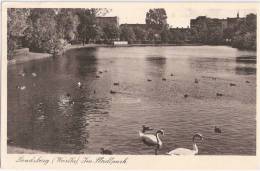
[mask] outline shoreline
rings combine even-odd
[[[14,58],[14,59],[7,61],[8,63],[8,65],[19,64],[24,63],[30,61],[42,59],[53,57],[53,54],[46,53],[42,53],[30,52],[29,51],[24,54],[15,55]],[[104,47],[107,45],[92,44],[89,44],[85,45],[69,45],[62,50],[59,54],[61,54],[69,50],[74,49],[84,48],[99,47]]]
[[[45,154],[47,153],[39,150],[28,149],[20,147],[15,146],[7,145],[7,153],[12,154]]]
[[[87,48],[106,47],[142,47],[155,46],[153,47],[162,46],[162,47],[169,46],[227,46],[233,48],[235,48],[234,47],[227,45],[209,45],[197,43],[184,43],[182,44],[134,44],[120,45],[104,44],[87,44],[83,46],[82,44],[69,45],[62,50],[59,54],[62,54],[66,52],[67,51],[75,49]],[[29,51],[25,53],[27,54],[22,54],[16,55],[15,54],[14,59],[7,61],[8,65],[11,65],[24,63],[30,61],[48,58],[53,57],[53,54],[46,53],[42,53],[30,52]],[[251,51],[251,50],[244,49],[244,50]]]

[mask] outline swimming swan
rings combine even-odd
[[[148,146],[154,146],[155,148],[155,155],[157,155],[157,152],[159,148],[160,150],[162,146],[162,142],[159,136],[159,134],[164,135],[164,131],[163,130],[159,130],[154,134],[150,134],[144,133],[141,131],[139,131],[139,135],[144,144],[146,144]]]
[[[180,148],[175,149],[167,153],[169,155],[175,155],[173,156],[180,155],[194,155],[198,154],[198,148],[195,142],[195,138],[197,137],[201,140],[203,140],[203,136],[202,135],[197,133],[197,134],[194,135],[192,141],[193,139],[193,149]]]

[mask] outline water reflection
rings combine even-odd
[[[164,147],[159,154],[164,154],[173,148],[181,146],[189,148],[191,144],[190,138],[196,131],[201,133],[208,139],[200,145],[200,154],[245,154],[254,155],[256,147],[255,140],[255,109],[256,95],[255,97],[256,67],[252,60],[256,59],[253,52],[239,51],[233,48],[200,46],[202,47],[139,47],[78,49],[69,51],[62,56],[38,61],[34,61],[18,65],[8,66],[8,137],[13,140],[15,146],[55,153],[80,153],[97,154],[102,147],[110,149],[117,154],[153,154],[149,147],[145,147],[140,141],[137,133],[143,123],[153,127],[165,129],[166,134],[162,139]],[[224,131],[221,137],[212,133],[215,125],[220,126]],[[23,85],[27,88],[22,91],[17,89],[16,85]],[[223,97],[216,97],[217,92],[224,93]],[[78,82],[82,83],[82,89],[77,86]],[[20,71],[25,72],[25,76],[19,75]],[[230,83],[234,83],[238,86],[230,87]],[[193,82],[195,78],[199,80],[198,84]],[[116,94],[111,94],[109,90],[114,90]],[[36,77],[32,76],[33,72],[37,73]],[[184,98],[184,94],[188,94],[188,98]],[[69,92],[70,98],[65,97]],[[113,84],[118,81],[118,85]]]
[[[251,64],[252,62],[252,64],[256,64],[256,56],[243,56],[241,57],[236,57],[236,62],[239,63]]]
[[[236,74],[241,75],[255,75],[256,73],[256,68],[254,67],[246,67],[238,66],[234,69],[236,70]]]

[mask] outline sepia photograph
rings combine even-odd
[[[137,5],[121,6],[114,2],[114,5],[93,8],[84,5],[79,8],[38,8],[7,8],[7,140],[7,154],[76,154],[121,155],[155,155],[176,156],[213,155],[257,156],[256,142],[257,117],[256,113],[257,29],[257,8],[235,8],[222,8],[218,6],[195,8],[185,6],[181,8],[166,5],[154,6]]]

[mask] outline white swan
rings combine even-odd
[[[159,130],[154,134],[156,135],[152,134],[148,134],[144,133],[141,131],[139,131],[139,135],[144,144],[148,145],[149,146],[154,146],[155,148],[155,152],[156,156],[157,154],[158,149],[161,149],[162,145],[162,141],[160,140],[159,135],[160,134],[164,135],[164,131],[163,130]]]
[[[194,155],[198,154],[198,148],[195,142],[195,138],[197,137],[201,140],[203,140],[203,136],[202,135],[197,133],[197,135],[196,133],[193,137],[193,149],[180,148],[175,149],[167,153],[169,155],[175,155],[173,156],[180,155]]]
[[[83,86],[81,82],[78,82],[77,84],[79,88],[82,88]]]

